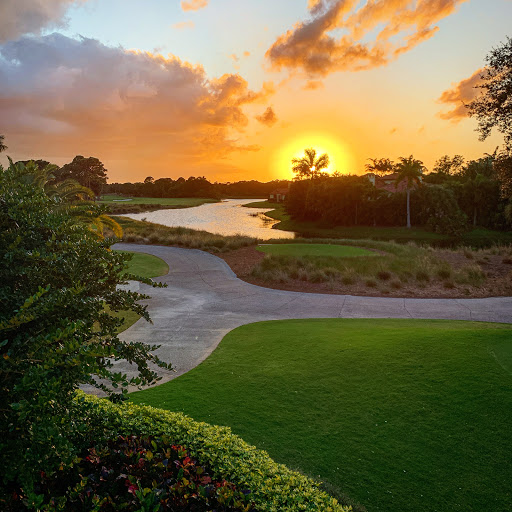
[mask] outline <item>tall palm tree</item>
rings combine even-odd
[[[0,135],[0,152],[2,152],[9,148],[4,144],[5,135]]]
[[[319,177],[322,173],[321,171],[329,166],[329,155],[324,154],[316,158],[316,150],[312,148],[308,148],[304,150],[305,156],[301,158],[292,158],[292,169],[294,173],[296,173],[298,178],[312,178]]]
[[[395,187],[397,187],[401,182],[406,181],[407,204],[407,228],[411,228],[410,213],[410,192],[415,185],[421,185],[421,177],[425,167],[422,161],[415,159],[412,155],[406,158],[404,157],[399,158],[400,162],[396,164],[395,169],[398,175],[395,181]]]

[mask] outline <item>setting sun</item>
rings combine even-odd
[[[310,147],[314,148],[319,156],[325,153],[329,156],[329,167],[325,170],[331,174],[336,171],[344,174],[353,173],[354,160],[352,154],[343,141],[336,138],[330,135],[317,132],[313,134],[305,133],[285,141],[276,151],[275,166],[274,172],[279,178],[288,179],[295,177],[291,167],[291,160],[294,158],[303,158],[305,149]]]

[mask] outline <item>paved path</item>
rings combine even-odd
[[[241,325],[264,320],[303,318],[400,318],[469,320],[512,323],[512,297],[476,299],[422,299],[367,297],[292,292],[262,288],[240,280],[222,259],[202,251],[169,247],[128,244],[116,244],[115,249],[153,254],[166,261],[170,269],[168,274],[154,280],[167,283],[168,287],[154,289],[145,285],[140,285],[140,291],[152,296],[148,303],[153,325],[141,319],[122,334],[122,339],[129,341],[140,341],[162,345],[157,354],[165,361],[171,361],[177,372],[163,375],[164,382],[182,374],[195,367],[213,351],[227,332]],[[131,374],[130,366],[120,364],[118,368]]]

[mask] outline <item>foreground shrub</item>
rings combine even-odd
[[[98,509],[106,511],[122,510],[127,512],[150,511],[173,511],[204,512],[214,510],[220,512],[254,510],[251,503],[250,492],[238,490],[235,485],[224,480],[216,480],[211,477],[208,469],[189,456],[185,448],[173,444],[165,437],[122,436],[103,445],[85,449],[71,469],[49,477],[43,473],[36,487],[38,495],[34,505],[47,510],[69,510],[87,512]],[[4,504],[7,511],[26,510],[26,497],[20,493],[11,495],[11,502]]]
[[[70,463],[77,451],[72,439],[80,425],[80,418],[70,419],[69,413],[75,390],[82,384],[96,385],[111,393],[105,385],[97,382],[94,375],[112,384],[116,388],[155,382],[159,377],[149,363],[169,367],[151,352],[154,348],[138,342],[129,343],[118,340],[117,329],[124,322],[108,312],[130,310],[149,320],[147,309],[136,302],[144,295],[116,289],[125,280],[121,276],[126,267],[127,255],[109,250],[114,240],[100,240],[72,213],[75,209],[64,208],[59,196],[48,197],[42,186],[29,179],[25,169],[12,166],[4,171],[0,166],[0,337],[0,449],[3,465],[0,481],[0,497],[9,488],[20,486],[28,492],[41,471],[49,474]],[[140,376],[130,380],[113,370],[111,360],[127,360],[138,368]],[[126,274],[125,279],[135,278]]]
[[[278,512],[314,511],[331,512],[340,512],[350,510],[340,505],[336,500],[320,490],[320,484],[273,461],[267,453],[247,444],[239,437],[232,434],[230,428],[214,426],[194,420],[182,414],[126,403],[117,405],[108,401],[79,393],[74,406],[73,414],[81,418],[89,428],[84,430],[84,436],[97,440],[113,438],[119,435],[143,435],[166,436],[174,442],[185,447],[190,455],[210,468],[212,478],[225,479],[235,484],[239,489],[251,491],[251,499],[257,511]]]

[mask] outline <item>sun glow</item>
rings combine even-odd
[[[313,147],[317,153],[317,157],[325,153],[329,156],[330,163],[326,171],[331,174],[336,171],[346,174],[354,171],[354,160],[352,154],[343,141],[336,138],[329,134],[316,133],[306,133],[290,138],[283,143],[276,152],[273,160],[275,167],[274,171],[276,175],[283,179],[289,179],[295,177],[291,167],[291,162],[292,158],[303,158],[305,148]]]

